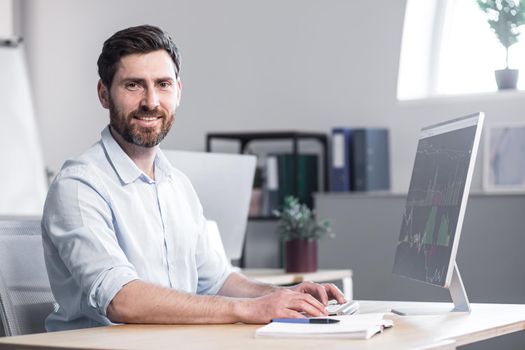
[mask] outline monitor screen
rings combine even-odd
[[[483,114],[479,113],[424,128],[421,131],[398,242],[397,245],[393,271],[397,274],[442,287],[448,287],[453,269],[471,180],[481,131]]]

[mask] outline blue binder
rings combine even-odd
[[[351,190],[351,158],[350,160],[352,130],[349,128],[332,128],[332,153],[330,171],[331,177],[330,186],[330,190],[336,192],[343,192]]]

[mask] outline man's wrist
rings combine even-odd
[[[232,304],[232,307],[234,322],[245,322],[250,311],[249,310],[250,301],[249,298],[231,298],[230,300]]]
[[[264,287],[266,287],[262,294],[262,295],[266,295],[277,292],[278,291],[284,288],[288,288],[287,287],[283,287],[275,285],[269,284],[268,284]]]

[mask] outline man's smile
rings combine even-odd
[[[136,116],[133,118],[141,120],[150,121],[156,120],[162,118],[161,116],[155,117],[138,116]]]

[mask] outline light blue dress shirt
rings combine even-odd
[[[155,180],[151,179],[139,169],[114,140],[108,126],[102,132],[100,141],[79,157],[66,162],[52,184],[46,200],[42,222],[42,230],[45,259],[53,294],[60,307],[46,318],[46,330],[51,331],[72,329],[113,324],[107,317],[107,308],[112,299],[125,284],[137,279],[180,291],[199,294],[217,294],[232,269],[210,245],[207,234],[206,223],[198,197],[186,176],[172,166],[159,148],[154,162]]]

